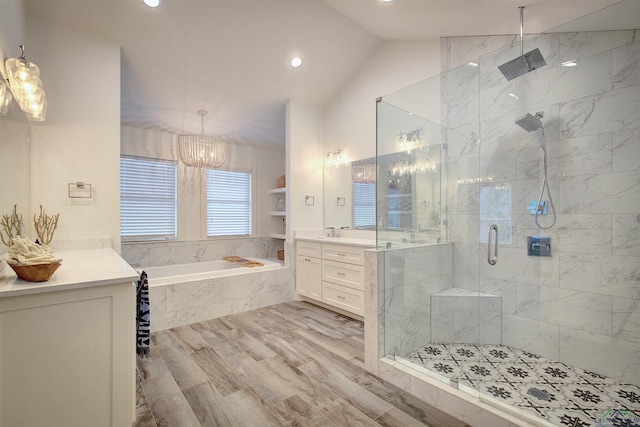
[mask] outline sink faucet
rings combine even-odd
[[[327,230],[327,237],[335,237],[335,228],[333,227],[326,227],[325,230]]]

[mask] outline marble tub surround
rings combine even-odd
[[[212,261],[221,259],[225,256],[234,255],[251,258],[277,259],[277,251],[283,249],[283,241],[270,238],[237,238],[235,239],[219,239],[191,241],[152,242],[122,243],[122,257],[134,266],[155,266],[181,264],[185,264],[203,261]]]
[[[291,280],[291,268],[279,268],[278,269],[261,271],[226,277],[192,281],[184,283],[154,287],[152,277],[150,282],[151,330],[156,331],[167,329],[269,306],[294,300],[294,290]]]

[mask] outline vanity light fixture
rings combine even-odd
[[[42,82],[39,76],[40,72],[39,68],[33,63],[26,60],[24,52],[24,45],[20,45],[21,54],[20,57],[7,59],[5,63],[9,85],[13,94],[21,108],[25,113],[28,119],[35,121],[44,121],[46,114],[47,103],[45,93],[42,86]]]
[[[422,129],[418,129],[408,132],[402,132],[397,135],[399,147],[401,151],[405,151],[408,153],[413,149],[419,147],[422,140]]]
[[[330,167],[334,167],[338,168],[339,167],[347,164],[348,162],[347,156],[343,153],[341,149],[335,149],[337,150],[327,152],[326,159],[326,166]]]
[[[202,135],[185,134],[180,135],[178,139],[180,160],[187,166],[193,167],[216,168],[220,167],[226,161],[227,146],[226,142],[217,140],[212,137],[204,135],[204,118],[207,113],[204,109],[197,112],[201,116],[202,122]]]
[[[291,63],[290,61],[292,67],[297,68],[301,66],[303,62],[302,58],[298,57],[295,57],[291,59]]]

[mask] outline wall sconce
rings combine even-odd
[[[42,82],[39,76],[39,68],[34,64],[26,60],[24,52],[24,46],[20,44],[21,56],[17,58],[8,58],[5,63],[7,73],[7,77],[11,90],[19,105],[26,115],[28,119],[35,121],[44,121],[46,114],[47,103],[45,93],[42,86]]]
[[[348,160],[346,156],[341,149],[337,149],[333,151],[329,151],[326,156],[326,166],[331,167],[339,167],[347,164]]]
[[[401,132],[398,136],[398,140],[399,146],[401,151],[407,151],[408,154],[412,149],[419,147],[422,139],[421,133],[423,129],[416,129],[415,131],[407,132]]]
[[[0,116],[5,116],[8,112],[10,104],[13,98],[10,90],[7,86],[5,82],[0,77]]]

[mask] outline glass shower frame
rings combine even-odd
[[[612,92],[611,87],[597,86],[600,61],[621,58],[630,51],[628,32],[615,32],[595,42],[590,34],[545,34],[526,40],[527,49],[540,46],[549,68],[507,83],[496,67],[519,54],[515,45],[481,56],[477,62],[459,66],[431,80],[440,87],[441,119],[431,123],[440,128],[442,152],[441,162],[442,198],[440,241],[404,248],[401,240],[389,238],[383,222],[379,223],[378,248],[391,241],[391,248],[385,251],[383,355],[398,359],[423,343],[434,342],[434,332],[442,333],[442,326],[452,325],[451,342],[505,343],[561,361],[577,360],[583,368],[612,375],[606,364],[607,339],[615,349],[632,340],[624,350],[631,360],[640,354],[639,336],[631,331],[640,318],[640,297],[623,275],[638,273],[638,238],[631,237],[633,247],[616,247],[615,234],[634,233],[632,211],[640,206],[636,190],[626,188],[622,199],[613,189],[599,189],[618,204],[611,209],[596,201],[595,212],[582,212],[589,203],[565,202],[588,179],[619,183],[618,178],[638,179],[638,167],[615,165],[617,143],[629,154],[629,135],[637,135],[637,124],[613,128],[610,123],[586,131],[573,125],[585,103],[598,103],[602,94]],[[561,215],[557,226],[549,230],[538,230],[528,209],[537,199],[542,176],[542,153],[535,137],[513,124],[519,116],[544,111],[543,121],[549,149],[551,190]],[[580,266],[582,256],[594,262],[616,262],[623,273],[611,290],[596,286],[583,294],[573,262]],[[551,237],[551,257],[529,257],[526,250],[532,236]],[[487,263],[489,225],[499,225],[497,265]],[[399,93],[377,102],[379,115],[396,106]],[[447,289],[463,290],[461,299],[442,304],[433,300],[448,297]],[[584,71],[560,65],[572,59],[591,66]],[[599,354],[576,360],[578,351],[594,346]],[[384,218],[384,194],[378,193],[378,219]],[[450,379],[414,366],[416,370],[451,384]],[[578,38],[583,45],[573,50],[566,41],[568,37]],[[580,249],[580,234],[593,248],[591,252]],[[378,152],[385,153],[393,150],[379,138]],[[614,94],[635,89],[637,85],[616,92],[615,85],[625,85],[613,77]],[[596,172],[580,170],[578,162],[587,162]],[[378,134],[390,132],[380,126],[389,124],[378,117]],[[549,97],[548,88],[557,93],[571,92],[570,96]],[[607,220],[614,222],[607,232],[598,227]],[[557,315],[562,310],[575,313],[576,319]],[[590,271],[612,270],[604,265],[586,268]],[[499,303],[487,302],[486,294],[499,297]],[[613,323],[598,325],[601,315]],[[386,176],[378,175],[378,183],[384,183]],[[455,311],[454,303],[466,309]],[[609,232],[609,243],[601,244]],[[457,318],[466,325],[456,325]],[[600,112],[600,116],[616,116]],[[634,375],[632,384],[640,380]]]

